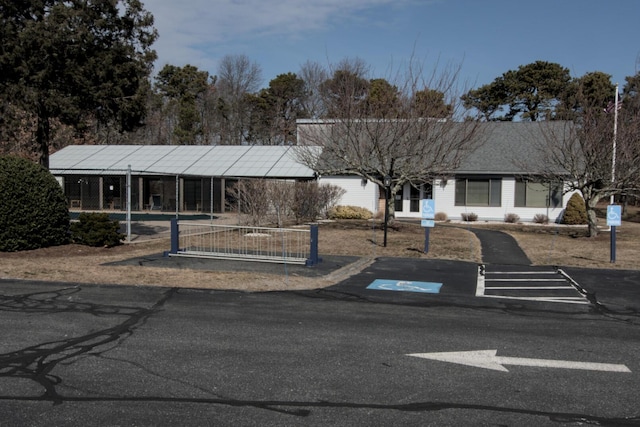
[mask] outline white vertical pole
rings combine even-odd
[[[213,221],[214,201],[214,178],[215,177],[211,176],[210,181],[210,220]]]
[[[614,127],[613,138],[612,161],[612,172],[611,177],[612,187],[614,186],[615,182],[616,155],[617,147],[617,133],[618,111],[618,105],[619,99],[618,88],[618,84],[616,84],[615,93],[614,116]],[[614,196],[612,193],[610,201],[610,204],[614,204]]]
[[[127,241],[131,243],[131,216],[132,194],[132,182],[131,165],[128,165],[127,173],[126,178],[127,205],[126,215],[127,229]]]
[[[612,189],[615,184],[616,151],[617,147],[617,132],[618,110],[619,95],[618,92],[618,84],[616,84],[615,94],[614,115],[614,128],[613,139],[612,162]],[[611,225],[610,230],[610,262],[614,264],[616,257],[616,227]],[[613,194],[611,196],[610,203],[612,206],[615,202],[615,198]]]

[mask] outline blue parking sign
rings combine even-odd
[[[434,219],[435,217],[435,203],[434,199],[422,199],[422,219]]]
[[[621,226],[621,219],[622,211],[620,205],[607,205],[607,226]]]

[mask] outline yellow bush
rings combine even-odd
[[[439,222],[448,221],[448,215],[444,212],[437,212],[434,217],[434,220]]]
[[[368,209],[356,206],[335,206],[329,213],[329,219],[371,219],[373,215]]]

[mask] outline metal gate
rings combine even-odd
[[[320,260],[317,251],[317,238],[318,234],[317,225],[312,225],[308,228],[277,228],[246,226],[222,225],[190,221],[180,221],[173,219],[171,230],[171,256],[183,256],[250,261],[303,264],[309,266],[317,264]]]

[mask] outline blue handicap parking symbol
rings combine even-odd
[[[435,203],[434,199],[423,199],[421,200],[422,204],[422,218],[425,219],[434,219],[435,215]]]
[[[620,205],[607,205],[607,226],[621,226],[621,221],[622,211]]]
[[[439,293],[443,283],[412,281],[380,279],[375,279],[366,289],[380,290],[414,292],[425,293]]]

